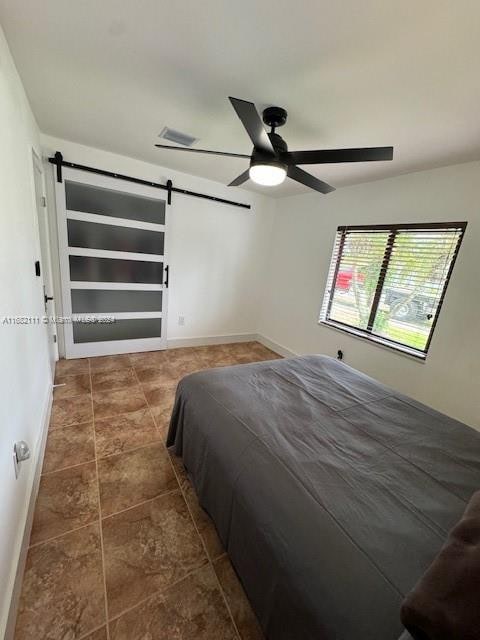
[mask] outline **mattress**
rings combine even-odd
[[[167,442],[182,459],[203,508],[210,514],[268,640],[398,640],[404,631],[399,618],[400,603],[441,548],[448,532],[460,518],[471,495],[480,487],[480,433],[383,385],[339,361],[323,356],[307,356],[203,371],[185,377],[178,386]]]

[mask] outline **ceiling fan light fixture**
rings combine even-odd
[[[263,186],[277,186],[284,182],[287,174],[286,167],[280,163],[259,163],[257,164],[251,164],[249,171],[249,176],[252,181]]]

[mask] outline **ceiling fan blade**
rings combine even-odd
[[[192,148],[177,147],[175,146],[159,144],[155,144],[155,147],[166,149],[170,149],[183,151],[195,153],[209,154],[216,155],[249,159],[251,156],[244,154],[239,154],[226,152],[207,150]]]
[[[334,191],[336,188],[324,182],[312,175],[295,166],[289,166],[287,172],[288,177],[300,183],[324,194]]]
[[[250,102],[235,98],[229,96],[229,99],[238,116],[241,120],[255,148],[270,154],[275,155],[274,149],[254,104]]]
[[[382,147],[360,148],[344,149],[300,151],[287,152],[282,155],[282,159],[288,164],[312,164],[335,163],[358,162],[381,161],[389,161],[393,159],[393,147]]]
[[[249,178],[249,170],[247,169],[230,183],[229,182],[228,186],[238,186],[242,184],[248,180]]]

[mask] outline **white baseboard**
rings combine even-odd
[[[42,421],[41,432],[35,447],[35,458],[34,463],[33,478],[25,516],[25,521],[21,543],[19,551],[16,571],[11,593],[10,604],[6,626],[4,640],[13,640],[14,636],[16,619],[28,550],[36,500],[37,498],[46,443],[53,399],[52,388],[50,388],[48,392],[44,407],[42,414]]]
[[[300,355],[296,353],[265,336],[261,334],[256,334],[256,340],[268,348],[281,355],[285,357],[295,357]]]
[[[235,334],[211,336],[204,336],[188,338],[172,338],[167,340],[168,348],[172,348],[191,347],[212,345],[254,341],[257,340],[257,334],[253,333],[247,333],[245,334]]]

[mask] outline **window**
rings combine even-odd
[[[321,322],[425,359],[467,222],[454,223],[341,227],[337,229],[336,237],[320,319]]]

